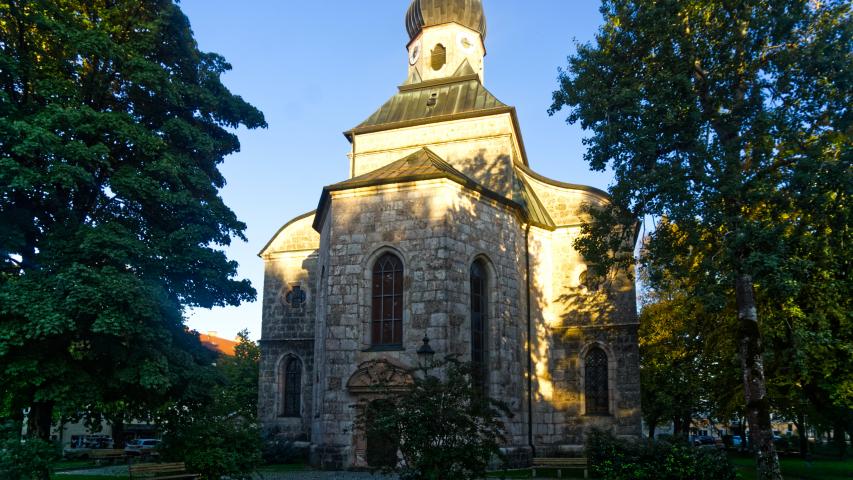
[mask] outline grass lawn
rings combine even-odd
[[[77,460],[62,460],[53,465],[56,470],[71,470],[89,468],[93,468],[97,466],[93,460],[85,459],[79,459]]]
[[[843,460],[815,460],[811,462],[794,458],[781,458],[782,472],[785,480],[850,480],[853,476],[853,459]],[[751,458],[733,457],[732,461],[736,466],[741,478],[745,480],[754,480],[756,477],[754,460]]]

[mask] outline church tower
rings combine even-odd
[[[406,17],[406,27],[411,41],[407,46],[409,57],[408,83],[416,83],[449,77],[462,70],[476,73],[482,83],[484,67],[486,27],[486,20],[481,0],[461,0],[454,2],[448,2],[437,0],[416,0],[410,5]]]
[[[376,383],[405,390],[419,361],[417,352],[426,339],[438,358],[451,354],[473,363],[481,389],[510,406],[513,416],[504,420],[507,430],[505,449],[513,466],[529,465],[532,456],[579,452],[590,429],[600,428],[628,438],[640,434],[638,343],[634,284],[618,275],[601,284],[586,280],[586,262],[573,245],[587,216],[585,208],[608,204],[608,194],[594,188],[555,181],[539,175],[530,168],[515,108],[501,102],[484,85],[486,18],[481,0],[412,0],[406,14],[408,73],[396,93],[361,123],[344,133],[350,144],[348,177],[322,189],[317,209],[285,223],[260,253],[265,265],[259,416],[265,432],[301,442],[310,452],[312,465],[330,469],[376,466],[375,461],[394,460],[397,447],[384,439],[371,439],[357,418],[377,403]]]

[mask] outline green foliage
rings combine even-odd
[[[220,55],[199,51],[187,19],[173,0],[82,1],[0,0],[0,255],[0,382],[13,396],[14,409],[32,405],[49,416],[54,404],[68,409],[126,401],[131,404],[153,406],[182,394],[194,367],[207,361],[196,340],[182,325],[184,308],[235,305],[256,295],[248,281],[237,279],[237,264],[227,259],[221,248],[236,238],[244,239],[244,226],[218,195],[225,181],[217,166],[240,147],[233,129],[265,127],[262,113],[226,89],[219,78],[231,67]]]
[[[622,441],[605,432],[596,431],[587,437],[586,454],[589,460],[592,475],[603,480],[732,480],[736,479],[734,467],[723,452],[718,450],[692,447],[682,442],[659,441],[652,443]]]
[[[726,421],[743,411],[743,396],[736,345],[730,332],[734,330],[732,306],[724,301],[717,305],[708,305],[702,299],[691,296],[694,288],[681,279],[670,278],[667,271],[655,271],[650,273],[663,276],[655,280],[658,289],[645,291],[640,317],[639,335],[641,370],[641,390],[644,421],[651,427],[673,421],[678,433],[687,435],[690,421],[699,413]],[[641,277],[647,280],[651,270],[643,267]]]
[[[7,480],[34,480],[43,478],[52,471],[52,464],[60,458],[58,446],[54,444],[34,437],[23,442],[20,437],[20,431],[13,427],[14,422],[9,422],[0,426],[0,478]]]
[[[657,301],[644,306],[641,313],[639,330],[641,387],[643,418],[650,429],[672,421],[678,434],[686,435],[689,431],[690,421],[698,414],[715,410],[709,399],[725,398],[725,392],[716,392],[711,388],[727,380],[728,386],[739,387],[737,370],[738,366],[733,360],[734,352],[729,350],[722,352],[706,334],[714,331],[707,328],[706,321],[717,319],[703,312],[702,308],[684,297]]]
[[[504,419],[511,415],[507,406],[500,402],[482,396],[480,389],[471,384],[471,366],[452,358],[414,371],[412,387],[402,392],[391,390],[381,385],[377,391],[387,407],[360,412],[358,423],[371,436],[399,439],[399,449],[402,454],[400,478],[416,480],[482,479],[491,460],[502,457],[500,447],[505,441]]]
[[[265,464],[270,465],[301,464],[307,464],[309,459],[309,453],[308,442],[303,442],[304,446],[296,445],[296,441],[275,433],[271,433],[264,441],[262,453],[262,457]]]
[[[205,480],[218,480],[223,476],[238,479],[251,479],[251,472],[261,463],[260,429],[249,420],[214,408],[197,408],[186,412],[170,416],[173,423],[164,430],[164,440],[162,447],[164,458],[184,461],[191,472],[200,473]]]
[[[160,413],[159,423],[163,428],[163,442],[160,447],[164,458],[185,462],[188,469],[196,473],[201,473],[206,480],[218,480],[222,476],[238,479],[248,479],[261,460],[261,436],[256,417],[257,385],[259,358],[259,345],[249,339],[247,330],[240,333],[234,358],[221,356],[215,365],[197,369],[193,382],[196,387]]]
[[[783,375],[811,401],[849,409],[851,366],[850,260],[853,256],[850,226],[850,197],[853,192],[853,116],[850,109],[853,104],[853,24],[850,1],[772,0],[603,0],[601,9],[605,22],[593,44],[580,45],[561,76],[550,113],[569,108],[568,122],[578,122],[590,132],[586,159],[595,170],[613,169],[615,182],[610,189],[612,207],[591,212],[596,222],[585,225],[576,247],[600,269],[630,265],[630,257],[616,254],[624,240],[607,232],[626,232],[636,218],[652,218],[656,227],[645,240],[642,259],[649,271],[650,288],[665,290],[672,279],[709,310],[737,312],[743,322],[724,322],[719,327],[740,344],[747,408],[762,458],[773,458],[763,370]],[[759,462],[763,478],[779,478],[777,461]],[[761,339],[769,339],[771,353],[763,360]]]
[[[260,358],[260,347],[257,343],[250,340],[248,330],[244,330],[238,333],[238,340],[233,357],[221,357],[217,364],[227,383],[221,394],[225,397],[222,401],[232,406],[237,413],[246,418],[254,418],[257,414],[259,366]]]

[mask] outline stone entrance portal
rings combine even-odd
[[[390,467],[394,467],[398,463],[399,437],[387,435],[385,432],[378,431],[372,428],[376,417],[389,410],[394,408],[393,403],[380,399],[371,402],[367,405],[366,414],[366,422],[365,429],[366,445],[364,457],[367,465],[373,468]]]
[[[409,388],[413,382],[411,374],[404,368],[393,364],[383,358],[362,363],[347,383],[347,390],[355,397],[357,416],[362,421],[357,421],[353,433],[354,467],[379,467],[396,465],[400,438],[390,438],[386,435],[381,435],[370,428],[376,415],[384,409],[391,408],[391,403],[383,398],[389,394],[404,391]]]

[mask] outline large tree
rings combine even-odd
[[[46,439],[55,405],[114,405],[119,402],[156,404],[184,389],[194,367],[210,360],[183,324],[184,308],[239,304],[256,296],[248,281],[235,278],[237,265],[221,251],[234,237],[244,239],[244,226],[218,195],[226,181],[218,169],[224,157],[240,149],[235,129],[265,127],[263,114],[223,86],[220,78],[231,66],[219,55],[200,51],[184,14],[174,0],[0,0],[0,383],[12,393],[13,411],[30,406],[30,432]]]
[[[853,71],[851,5],[843,0],[604,0],[601,8],[605,21],[593,44],[581,45],[561,75],[551,112],[569,107],[569,122],[578,122],[592,133],[586,158],[594,170],[612,167],[616,181],[610,190],[615,210],[594,213],[598,223],[587,226],[577,245],[604,269],[620,258],[610,254],[623,239],[607,238],[614,224],[649,216],[668,219],[651,236],[649,254],[660,265],[677,256],[668,225],[675,225],[690,247],[708,251],[701,264],[681,273],[700,276],[695,294],[717,301],[720,292],[731,291],[738,321],[734,333],[738,341],[747,414],[761,479],[781,479],[778,459],[772,443],[758,297],[778,293],[794,300],[811,279],[799,276],[794,246],[813,226],[810,215],[815,198],[836,201],[849,210]],[[851,244],[848,229],[831,232],[843,244]],[[800,195],[803,184],[808,185],[811,195]]]

